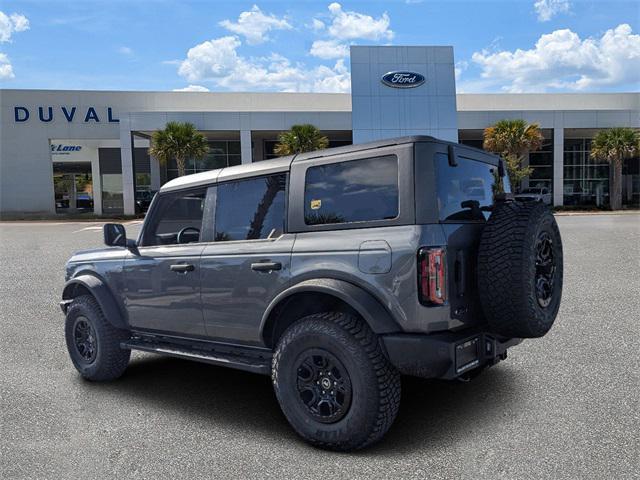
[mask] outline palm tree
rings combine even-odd
[[[590,158],[605,161],[609,164],[613,171],[612,180],[612,186],[610,194],[610,207],[614,210],[620,209],[622,204],[622,169],[624,160],[636,157],[640,154],[640,133],[630,128],[620,127],[599,131],[591,142]]]
[[[200,159],[204,158],[210,150],[205,136],[198,132],[192,123],[172,122],[168,122],[163,130],[159,130],[154,132],[151,139],[151,146],[148,151],[150,156],[157,158],[160,163],[165,165],[174,158],[176,161],[179,177],[185,175],[186,165],[186,161],[191,158]]]
[[[301,125],[293,125],[289,131],[281,133],[278,138],[278,144],[275,146],[274,153],[281,156],[324,149],[328,146],[329,142],[327,137],[321,134],[320,130],[312,124],[303,124]]]
[[[510,182],[513,188],[519,188],[522,179],[532,174],[533,168],[522,166],[522,161],[528,153],[539,149],[542,145],[544,139],[537,123],[528,124],[519,118],[512,120],[500,120],[494,125],[485,129],[483,146],[485,150],[499,154],[504,158]]]

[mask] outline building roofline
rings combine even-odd
[[[351,93],[275,92],[185,92],[161,91],[81,90],[25,89],[0,89],[3,104],[7,104],[5,99],[14,95],[32,100],[40,94],[49,96],[56,93],[63,95],[96,96],[123,95],[127,96],[146,95],[160,95],[168,104],[172,98],[186,100],[186,104],[182,111],[226,111],[243,112],[252,111],[341,112],[351,112],[352,108]],[[640,92],[611,92],[605,93],[462,93],[456,94],[457,112],[477,111],[536,111],[635,110],[640,111]],[[150,111],[160,111],[156,108]]]

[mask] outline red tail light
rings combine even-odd
[[[419,266],[418,264],[419,288],[420,299],[422,303],[437,305],[443,305],[446,301],[446,256],[444,248],[427,248],[419,250],[418,254]]]

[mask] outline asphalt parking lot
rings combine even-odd
[[[298,439],[280,412],[268,378],[212,366],[136,353],[125,376],[116,382],[99,384],[82,381],[68,360],[63,337],[63,319],[58,303],[63,283],[63,264],[74,250],[101,245],[100,224],[83,223],[0,223],[1,405],[0,478],[14,478],[416,478],[637,478],[640,453],[640,270],[640,215],[559,216],[565,255],[565,285],[560,313],[553,330],[543,339],[526,342],[510,351],[509,359],[468,384],[404,379],[400,416],[381,444],[354,454],[330,453],[312,448]]]

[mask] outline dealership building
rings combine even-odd
[[[428,135],[481,148],[483,130],[499,120],[519,118],[539,124],[545,139],[543,146],[525,160],[534,171],[522,186],[549,188],[555,205],[605,205],[608,201],[610,166],[589,158],[590,141],[599,130],[619,126],[640,128],[640,93],[563,94],[456,94],[453,47],[351,47],[351,94],[298,93],[136,92],[114,91],[0,90],[0,215],[91,212],[100,215],[132,214],[164,183],[177,175],[176,163],[161,164],[147,154],[150,136],[169,121],[190,122],[207,137],[211,149],[206,158],[188,161],[187,174],[273,158],[278,134],[295,124],[308,123],[318,126],[334,146],[406,135]],[[638,206],[640,195],[639,158],[626,161],[623,170],[623,204]]]

